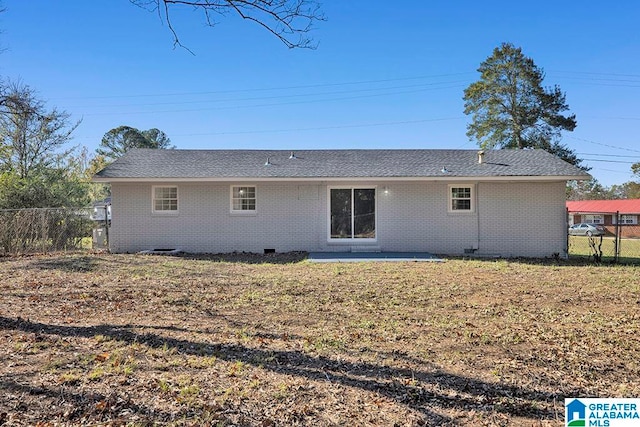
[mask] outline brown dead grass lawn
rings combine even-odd
[[[0,259],[0,425],[217,425],[221,426],[444,425],[562,425],[564,397],[640,397],[640,343],[638,338],[640,275],[637,267],[574,265],[536,262],[447,260],[443,263],[382,263],[312,264],[297,255],[183,258],[154,256],[73,254]]]

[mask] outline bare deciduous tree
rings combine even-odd
[[[13,83],[6,86],[0,118],[0,169],[8,170],[16,173],[19,178],[28,178],[33,170],[43,167],[48,167],[56,163],[61,157],[65,157],[69,152],[61,153],[57,151],[70,140],[72,133],[80,123],[71,124],[69,121],[70,115],[66,112],[53,109],[49,111],[41,100],[36,97],[36,93],[29,86],[19,83]]]
[[[289,48],[313,48],[317,46],[309,35],[315,21],[324,21],[325,17],[321,11],[319,2],[315,0],[129,0],[134,4],[145,9],[157,12],[162,20],[166,21],[174,39],[174,45],[186,48],[180,41],[178,34],[171,21],[171,11],[177,7],[189,7],[202,12],[207,26],[214,26],[218,23],[216,19],[229,14],[235,14],[246,20],[254,22],[271,33],[284,43]]]

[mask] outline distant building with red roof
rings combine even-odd
[[[593,200],[567,201],[566,204],[569,215],[569,224],[585,223],[603,224],[611,233],[615,234],[615,226],[621,226],[621,237],[640,237],[639,216],[640,218],[640,199],[622,199],[620,200]]]

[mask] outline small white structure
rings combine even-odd
[[[107,249],[108,242],[107,235],[107,231],[105,227],[98,227],[93,229],[92,240],[92,249]]]
[[[106,198],[106,199],[99,201],[93,203],[93,209],[90,215],[90,219],[94,221],[105,222],[105,218],[106,219],[111,222],[111,197]]]

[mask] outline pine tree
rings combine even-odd
[[[471,140],[475,140],[482,149],[505,148],[539,148],[544,149],[575,165],[580,166],[581,161],[570,148],[560,143],[561,131],[573,131],[577,125],[575,115],[562,115],[568,108],[565,95],[558,86],[544,88],[542,84],[545,76],[543,70],[536,66],[533,60],[523,54],[521,48],[517,48],[509,43],[504,43],[499,47],[494,49],[493,54],[482,62],[478,70],[481,75],[479,80],[471,84],[464,92],[465,114],[472,116],[472,120],[467,129],[467,135]]]

